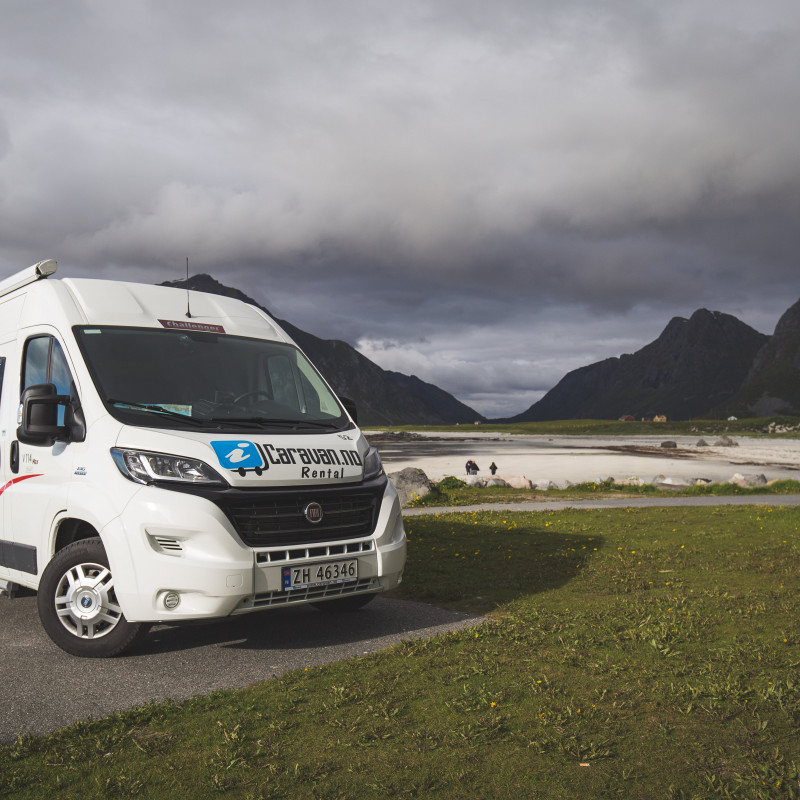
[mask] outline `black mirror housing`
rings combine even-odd
[[[21,443],[36,445],[52,445],[56,440],[70,440],[70,426],[57,424],[59,405],[70,406],[71,400],[70,395],[58,395],[54,383],[31,385],[23,391],[21,399],[21,418],[16,437]]]

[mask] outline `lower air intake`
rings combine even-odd
[[[336,584],[289,591],[279,591],[256,594],[254,599],[253,608],[283,605],[289,605],[309,601],[327,599],[349,595],[379,591],[381,587],[378,578],[367,578],[343,584]]]

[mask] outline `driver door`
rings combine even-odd
[[[73,444],[62,441],[39,445],[17,441],[15,428],[7,432],[11,441],[5,488],[6,519],[9,524],[4,538],[9,541],[15,557],[9,571],[11,580],[21,583],[36,583],[50,556],[50,534],[54,519],[66,509],[68,491],[73,472]],[[19,389],[20,395],[28,386],[44,383],[54,383],[60,395],[76,391],[63,347],[51,334],[34,334],[26,341],[23,351]],[[58,409],[58,425],[63,424],[64,407]]]

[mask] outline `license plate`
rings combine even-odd
[[[282,590],[287,590],[353,581],[358,579],[358,563],[357,559],[346,560],[307,565],[282,567]]]

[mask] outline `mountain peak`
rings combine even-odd
[[[781,316],[775,328],[774,337],[781,339],[788,339],[796,336],[800,336],[800,299]]]
[[[259,304],[253,299],[238,289],[224,285],[208,274],[201,273],[188,277],[190,278],[163,282],[161,285],[223,296],[237,299],[260,308],[266,312],[270,313],[267,309]]]
[[[671,418],[685,419],[699,416],[728,400],[742,384],[756,355],[769,339],[731,315],[702,308],[694,312],[689,319],[678,316],[671,319],[658,338],[635,353],[620,359],[611,358],[568,373],[556,387],[514,421],[579,418],[616,418],[629,414],[638,417],[650,417],[659,412]]]

